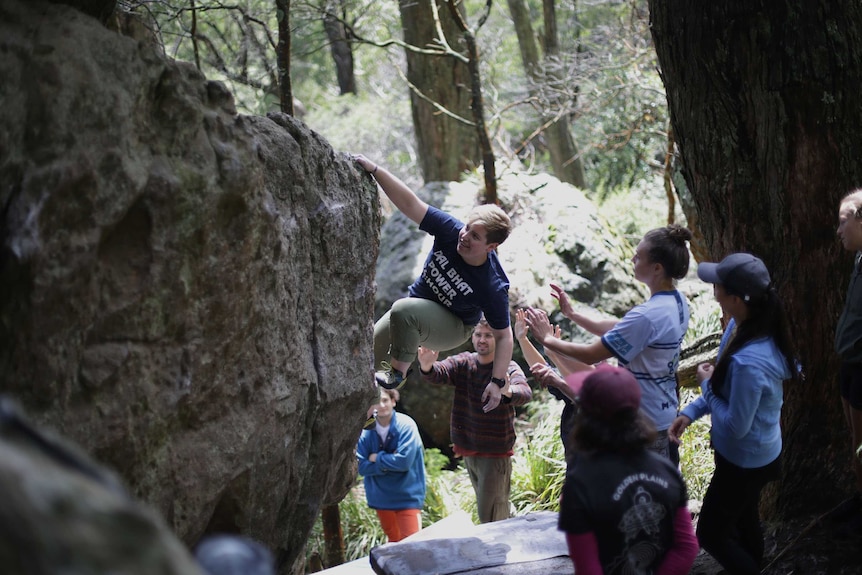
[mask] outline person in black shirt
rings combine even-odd
[[[841,359],[839,380],[843,411],[849,430],[851,463],[855,477],[855,493],[833,513],[832,519],[846,523],[843,529],[847,535],[862,533],[862,463],[857,452],[858,447],[862,444],[862,189],[853,192],[843,198],[839,208],[837,234],[845,250],[855,253],[855,263],[848,288],[843,310],[836,329],[835,348]]]
[[[641,389],[635,377],[626,369],[602,364],[592,371],[578,371],[567,376],[566,381],[578,399],[580,411],[570,438],[574,461],[568,468],[560,504],[559,527],[564,532],[577,575],[647,574],[664,575],[683,575],[689,572],[699,549],[687,505],[687,491],[681,475],[669,460],[647,449],[657,434],[655,427],[640,411]]]

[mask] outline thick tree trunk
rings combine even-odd
[[[476,128],[443,113],[428,101],[411,91],[411,105],[420,165],[425,181],[458,181],[465,170],[476,167],[482,160]],[[471,121],[471,85],[468,66],[454,57],[442,57],[416,53],[406,50],[408,81],[420,90],[423,95],[460,117]],[[429,0],[399,0],[405,42],[422,48],[435,45],[436,31]],[[436,0],[442,28],[447,40],[454,49],[462,50],[461,33],[441,0]]]
[[[324,28],[330,44],[330,50],[336,69],[336,73],[340,94],[344,95],[349,93],[356,94],[357,92],[354,70],[354,61],[352,47],[343,21],[333,14],[328,13],[323,17]],[[343,2],[339,1],[336,8],[341,8]]]
[[[834,230],[839,197],[862,182],[862,110],[857,97],[862,85],[862,45],[857,40],[862,24],[862,6],[854,0],[819,2],[730,0],[722,2],[693,3],[683,0],[650,0],[652,31],[667,92],[672,124],[683,162],[683,172],[699,216],[698,222],[714,261],[733,251],[751,251],[764,259],[788,308],[806,382],[786,389],[783,422],[785,453],[782,477],[769,492],[765,507],[769,510],[791,513],[824,509],[853,487],[849,472],[850,448],[841,412],[836,377],[838,363],[831,343],[842,304],[852,258],[837,243]]]

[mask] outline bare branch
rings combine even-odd
[[[404,80],[413,93],[423,100],[427,102],[443,114],[469,126],[474,127],[475,123],[460,116],[452,112],[428,96],[422,93],[420,89],[409,81],[403,73],[400,68],[396,67],[400,77]]]
[[[467,65],[469,62],[469,58],[459,53],[451,48],[448,43],[444,32],[435,0],[429,0],[430,5],[437,32],[437,42],[441,45],[443,50],[446,54],[454,57]],[[462,31],[468,30],[465,23],[461,17],[460,13],[454,5],[450,3],[450,0],[446,0],[450,5],[453,17],[457,15],[454,19],[457,24]]]

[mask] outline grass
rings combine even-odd
[[[710,447],[709,430],[711,425],[709,415],[692,423],[682,437],[682,443],[680,447],[680,467],[688,489],[689,499],[701,501],[714,471],[713,453]],[[681,393],[681,405],[685,406],[700,395],[699,389],[683,389]]]
[[[551,409],[531,421],[519,435],[519,439],[512,462],[512,480],[511,501],[515,508],[515,515],[522,515],[530,512],[549,510],[556,511],[565,476],[566,467],[563,447],[559,434],[559,424],[562,402],[552,400]]]

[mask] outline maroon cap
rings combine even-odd
[[[578,397],[581,409],[591,414],[603,417],[610,417],[624,410],[636,410],[640,408],[641,388],[634,376],[629,370],[603,363],[596,366],[595,370],[585,370],[572,373],[566,376],[566,382]]]

